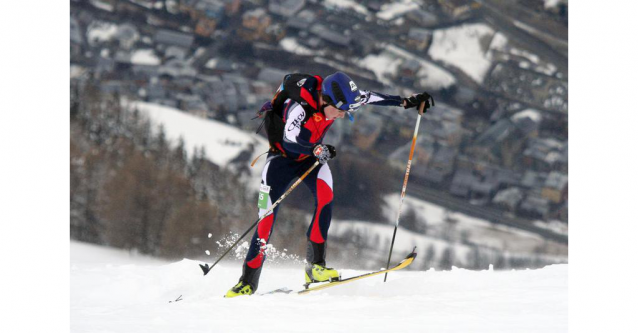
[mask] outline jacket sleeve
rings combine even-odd
[[[284,131],[283,145],[284,149],[300,154],[312,155],[312,149],[313,145],[308,141],[302,139],[300,135],[302,130],[306,130],[302,128],[302,123],[305,118],[305,112],[302,106],[296,103],[295,106],[292,107],[287,116]]]
[[[370,104],[374,105],[389,106],[401,106],[403,99],[401,96],[393,95],[389,95],[371,91],[360,90],[362,98],[362,105]]]

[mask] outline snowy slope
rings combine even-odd
[[[565,332],[567,328],[567,265],[554,265],[538,270],[500,272],[455,270],[443,272],[430,270],[426,272],[403,271],[390,274],[387,283],[376,277],[305,296],[291,295],[257,296],[225,299],[221,296],[235,283],[240,273],[239,265],[222,263],[204,278],[195,261],[185,260],[172,263],[131,255],[127,252],[71,242],[71,332],[265,332],[305,332],[318,329],[314,325],[321,325],[321,331],[338,332]],[[280,265],[271,265],[263,270],[260,292],[281,287],[297,288],[302,282],[301,267],[284,268]],[[344,277],[360,273],[339,267]],[[180,295],[184,301],[168,303]]]
[[[227,124],[217,121],[200,118],[177,109],[156,104],[141,102],[131,102],[131,108],[137,108],[151,119],[154,124],[163,126],[168,139],[176,142],[181,137],[184,141],[187,152],[192,156],[195,148],[205,148],[207,158],[219,166],[228,167],[230,162],[243,151],[253,149],[248,163],[254,158],[268,150],[268,144],[267,140],[254,133],[249,133]],[[255,167],[251,168],[252,178],[252,184],[258,184],[261,177],[261,167],[266,159],[262,158],[260,162]]]

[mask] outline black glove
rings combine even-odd
[[[414,107],[418,109],[421,102],[425,103],[424,109],[424,113],[427,112],[427,109],[435,105],[434,100],[427,92],[425,92],[418,94],[414,94],[411,96],[403,99],[403,105],[405,109],[413,108]]]
[[[326,163],[331,159],[335,157],[336,157],[336,151],[335,147],[331,145],[318,144],[313,147],[313,154],[321,164],[325,164]]]

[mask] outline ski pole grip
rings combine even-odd
[[[421,102],[419,106],[419,115],[423,115],[424,112],[425,102]]]

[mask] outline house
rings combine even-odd
[[[413,156],[411,173],[424,176],[427,171],[426,167],[435,150],[435,143],[429,138],[422,136],[418,137],[416,142]],[[390,165],[399,170],[405,170],[406,165],[412,145],[412,140],[397,149],[388,156]],[[421,171],[417,170],[421,167]]]
[[[261,96],[265,96],[266,100],[271,100],[275,94],[276,90],[283,79],[283,75],[277,84],[257,80],[256,82],[251,80],[249,84],[250,84],[251,92],[256,95]],[[280,74],[275,74],[278,75]]]
[[[266,82],[271,84],[276,87],[280,85],[285,77],[289,72],[282,70],[270,67],[266,67],[261,69],[257,77],[257,80]]]
[[[483,181],[479,182],[475,182],[471,185],[470,190],[470,202],[473,204],[484,205],[490,202],[491,199],[498,189],[498,182],[493,178],[488,178]]]
[[[292,17],[293,15],[304,7],[306,0],[268,0],[268,10],[273,13],[279,15],[286,17]]]
[[[164,86],[163,86],[156,77],[150,79],[149,83],[146,87],[146,97],[147,101],[152,102],[166,99],[170,96]]]
[[[530,138],[534,138],[538,136],[538,131],[543,119],[539,111],[532,109],[526,109],[515,114],[510,117],[512,121],[526,137]]]
[[[456,171],[452,180],[450,188],[450,194],[464,198],[469,198],[471,191],[472,185],[477,181],[477,177],[469,170],[461,169]]]
[[[429,136],[433,137],[435,141],[446,145],[452,147],[458,147],[462,139],[463,133],[464,132],[462,127],[456,123],[452,122],[440,121],[426,121],[424,127],[424,133]]]
[[[224,109],[229,112],[236,112],[239,106],[238,99],[242,98],[238,93],[236,88],[232,81],[226,80],[222,80],[222,91],[224,98],[225,103],[224,104]]]
[[[204,67],[211,70],[215,74],[221,74],[227,72],[232,72],[236,70],[238,66],[233,62],[226,58],[213,58],[208,60]]]
[[[72,44],[83,45],[84,43],[84,39],[82,30],[80,25],[77,19],[72,16],[70,19],[70,40]]]
[[[523,152],[523,159],[524,165],[535,170],[548,172],[552,170],[557,170],[566,171],[567,163],[567,143],[551,138],[535,138],[530,140],[527,147]]]
[[[376,141],[381,131],[384,124],[383,119],[373,113],[369,113],[364,117],[359,117],[357,120],[357,126],[353,127],[352,132],[352,141],[355,146],[365,151],[370,149]]]
[[[471,10],[479,4],[471,0],[438,0],[439,4],[444,12],[451,16],[453,18],[457,20],[467,18],[471,15]]]
[[[186,49],[190,49],[194,40],[194,36],[186,33],[169,30],[164,29],[160,29],[155,33],[154,38],[154,42],[157,44],[163,44],[168,46],[173,45],[181,47]]]
[[[178,108],[189,113],[202,118],[206,118],[209,111],[208,107],[201,97],[196,95],[179,93],[175,96],[178,102]]]
[[[541,189],[545,183],[547,178],[547,175],[548,174],[529,170],[524,173],[522,178],[520,182],[520,185],[528,189]]]
[[[185,76],[189,76],[193,77],[197,76],[197,71],[193,68],[192,68],[188,62],[183,60],[175,59],[169,60],[159,68],[158,73],[168,75],[174,77]]]
[[[428,169],[425,175],[425,179],[432,182],[436,183],[440,183],[448,176],[454,172],[455,161],[457,153],[455,149],[445,146],[438,146],[433,155],[430,159],[427,166]]]
[[[550,212],[550,204],[548,199],[541,197],[538,193],[534,191],[527,196],[521,203],[518,210],[518,213],[529,218],[546,219]]]
[[[322,39],[318,37],[314,36],[309,36],[309,35],[306,31],[302,31],[299,35],[301,38],[297,40],[299,44],[300,44],[314,50],[318,50],[323,48],[324,43]]]
[[[567,200],[568,184],[568,176],[559,172],[554,171],[549,174],[545,182],[541,192],[541,196],[547,199],[553,203],[558,204],[563,202]]]
[[[408,77],[412,78],[416,76],[418,72],[421,68],[421,66],[420,62],[414,59],[407,59],[403,61],[399,67],[398,76],[401,77]]]
[[[215,32],[218,22],[224,19],[226,7],[223,1],[219,0],[185,0],[180,2],[180,11],[189,15],[190,19],[196,22],[194,33],[200,36],[209,37]]]
[[[95,65],[95,73],[99,76],[105,73],[109,73],[113,71],[115,67],[115,62],[113,59],[106,57],[100,55],[99,57],[98,55],[97,61]]]
[[[425,50],[429,45],[432,39],[432,31],[420,28],[410,28],[409,33],[408,31],[407,45],[412,48],[421,51]]]
[[[296,29],[300,31],[308,30],[310,26],[314,23],[316,18],[316,14],[312,11],[307,9],[304,9],[296,15],[289,17],[286,22],[286,26],[290,28]]]
[[[115,35],[115,39],[117,39],[121,48],[128,50],[132,49],[135,43],[139,40],[140,36],[137,28],[133,25],[129,23],[125,23],[118,26]]]
[[[376,38],[373,36],[360,30],[352,32],[351,39],[355,53],[362,56],[365,56],[371,53],[373,53],[376,47]]]
[[[434,26],[438,24],[438,21],[436,15],[421,9],[414,10],[409,10],[405,17],[415,23],[421,26],[428,27]]]
[[[497,192],[492,201],[493,204],[500,208],[510,212],[516,212],[519,204],[523,199],[524,195],[521,189],[516,187],[510,187]]]
[[[226,6],[224,1],[218,0],[200,0],[195,4],[194,8],[201,13],[206,17],[214,21],[220,21],[224,18]]]
[[[465,86],[458,86],[458,87],[454,93],[454,99],[459,103],[465,105],[470,105],[474,104],[477,100],[477,95],[476,91],[472,89]]]
[[[245,12],[242,16],[242,29],[238,30],[238,35],[245,40],[249,41],[253,41],[267,39],[267,33],[266,31],[271,24],[272,24],[272,20],[271,16],[267,14],[266,10],[262,8],[258,8]]]
[[[185,60],[188,53],[188,50],[184,48],[177,46],[170,46],[165,50],[164,54],[164,58],[167,59],[172,59],[172,58],[181,60]]]
[[[518,155],[524,144],[530,132],[528,118],[515,122],[510,119],[501,119],[482,133],[468,149],[468,153],[476,159],[485,161],[491,164],[500,164],[508,168],[514,168],[515,164],[518,160]],[[526,127],[518,126],[524,122]]]
[[[320,23],[311,25],[309,32],[313,34],[322,39],[338,46],[346,47],[350,47],[352,40],[350,36],[346,36],[341,32],[337,32]]]
[[[254,94],[252,94],[248,79],[238,75],[234,74],[222,74],[222,80],[230,83],[234,85],[236,91],[237,97],[238,109],[244,109],[250,106],[254,106],[256,101],[250,101],[250,97]]]
[[[70,50],[71,59],[75,59],[82,56],[83,51],[83,47],[85,43],[83,33],[80,24],[78,20],[72,16],[70,20]]]

